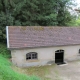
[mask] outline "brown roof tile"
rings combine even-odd
[[[56,46],[65,45],[69,45],[80,44],[80,28],[72,27],[44,27],[36,26],[38,27],[32,26],[27,26],[23,27],[19,26],[9,26],[8,29],[9,43],[9,48],[21,48],[30,47],[34,47],[49,46]]]

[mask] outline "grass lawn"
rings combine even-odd
[[[40,80],[37,76],[29,75],[29,76],[18,72],[12,69],[12,66],[14,65],[11,64],[9,60],[10,56],[9,51],[7,49],[5,44],[0,43],[0,80]]]

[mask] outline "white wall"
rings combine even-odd
[[[29,66],[43,65],[45,65],[50,61],[55,61],[55,51],[61,49],[65,50],[64,51],[64,60],[67,61],[71,61],[76,60],[80,58],[79,55],[79,53],[80,45],[76,45],[74,46],[67,46],[53,47],[41,48],[27,49],[15,50],[11,50],[12,58],[12,62],[18,66],[22,66],[20,67],[24,66],[22,67]],[[30,52],[37,52],[38,54],[38,60],[26,60],[26,54]]]

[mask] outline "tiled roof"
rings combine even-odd
[[[80,28],[78,27],[48,27],[44,26],[46,27],[35,26],[37,27],[33,26],[27,26],[23,27],[19,26],[9,26],[7,29],[8,32],[6,33],[9,35],[7,35],[9,47],[7,48],[27,48],[32,47],[30,48],[35,47],[43,47],[47,46],[46,47],[50,46],[54,46],[67,45],[71,45],[80,44]]]

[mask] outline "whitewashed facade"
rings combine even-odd
[[[79,54],[80,45],[73,45],[71,46],[66,46],[52,47],[47,47],[39,48],[25,49],[11,50],[12,60],[13,63],[17,66],[21,67],[36,66],[46,65],[50,64],[51,61],[54,65],[55,63],[55,52],[56,50],[60,50],[60,49],[64,50],[64,62],[67,62],[80,59],[80,52]],[[26,54],[30,52],[37,52],[38,56],[37,57],[39,58],[32,60],[26,60]]]

